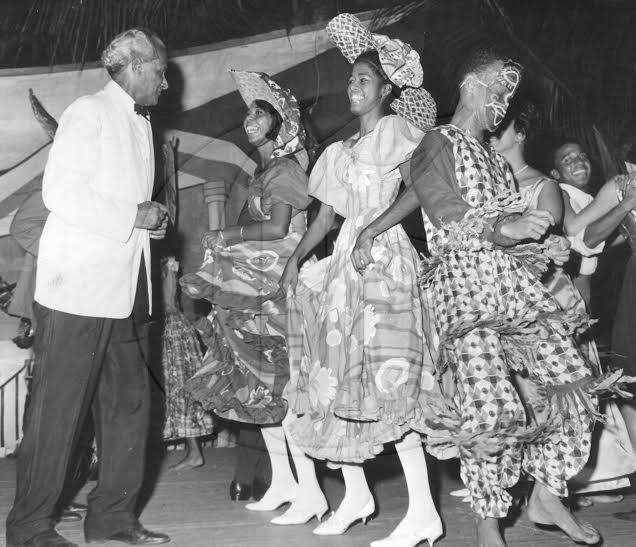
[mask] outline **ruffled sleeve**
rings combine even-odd
[[[413,152],[417,147],[424,136],[424,132],[412,125],[403,118],[395,115],[389,115],[381,119],[369,137],[371,141],[370,147],[371,155],[381,177],[393,171],[400,165],[410,159]]]
[[[271,198],[273,203],[281,203],[291,205],[294,209],[303,210],[307,208],[311,200],[308,194],[308,178],[305,172],[299,164],[291,159],[282,157],[274,160],[271,165],[263,175],[263,196]]]
[[[332,207],[338,215],[346,216],[346,209],[348,193],[343,181],[344,173],[344,168],[341,164],[343,158],[339,157],[344,153],[342,142],[337,142],[326,148],[319,158],[314,166],[309,179],[309,194],[323,203]]]

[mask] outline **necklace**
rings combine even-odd
[[[527,164],[525,164],[525,166],[516,171],[513,172],[513,176],[516,176],[522,172],[530,166]]]

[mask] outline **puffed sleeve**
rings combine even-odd
[[[311,200],[308,194],[308,178],[305,172],[299,164],[291,159],[283,157],[276,159],[264,175],[263,188],[263,198],[270,198],[272,203],[279,203],[291,205],[295,209],[300,211],[304,210],[308,207]]]
[[[347,190],[343,182],[344,172],[344,167],[339,159],[339,155],[344,153],[342,141],[331,145],[321,154],[313,168],[309,180],[309,194],[323,203],[332,207],[337,214],[346,217],[346,207],[348,196]]]
[[[460,221],[471,207],[463,199],[455,176],[453,151],[450,142],[437,131],[428,131],[422,140],[410,161],[401,168],[402,175],[407,186],[413,185],[416,191],[423,210],[437,229],[447,223]]]
[[[389,115],[381,119],[370,137],[371,141],[371,155],[381,177],[391,172],[409,159],[422,140],[424,132],[412,125],[403,118],[395,115]]]

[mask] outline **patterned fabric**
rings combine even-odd
[[[313,457],[338,462],[361,462],[381,452],[384,443],[401,438],[410,428],[409,422],[420,407],[419,399],[435,388],[432,360],[423,340],[423,321],[429,321],[422,306],[417,283],[417,255],[402,227],[396,226],[377,238],[372,251],[375,262],[360,276],[353,267],[350,255],[360,230],[385,210],[396,198],[401,178],[397,168],[412,152],[422,135],[397,116],[382,118],[372,133],[363,137],[351,148],[341,141],[328,147],[316,163],[310,179],[310,193],[345,217],[331,256],[302,270],[295,296],[289,296],[288,343],[292,374],[286,395],[293,412],[301,415],[292,427],[292,435],[302,450]]]
[[[573,480],[577,485],[577,491],[582,489],[594,492],[613,490],[629,486],[629,481],[626,477],[625,468],[626,460],[634,461],[633,452],[615,450],[617,440],[630,438],[624,422],[613,419],[613,414],[607,408],[603,413],[606,425],[597,425],[592,442],[592,454],[583,470]],[[542,280],[561,308],[575,315],[587,314],[585,302],[569,276],[562,268],[553,268]],[[595,376],[599,376],[602,372],[600,360],[595,342],[586,332],[579,341],[578,349],[590,365]],[[537,209],[540,195],[549,178],[543,177],[531,185],[518,191],[526,199],[529,209]],[[592,483],[588,482],[585,477],[601,476],[604,480],[596,480]],[[603,454],[605,458],[599,459],[599,454]],[[609,426],[609,431],[603,432]]]
[[[240,71],[231,69],[230,72],[245,103],[249,106],[256,100],[264,100],[273,106],[282,117],[282,124],[276,138],[275,147],[271,157],[276,158],[294,154],[305,170],[308,164],[308,157],[304,148],[306,136],[301,120],[301,114],[297,99],[289,90],[280,86],[266,74],[261,72]]]
[[[353,64],[357,57],[363,52],[375,49],[378,53],[382,68],[392,83],[402,90],[400,97],[392,101],[390,105],[392,110],[424,132],[435,125],[437,111],[435,102],[430,93],[421,87],[423,82],[423,71],[418,53],[408,44],[398,39],[392,39],[383,35],[373,34],[353,15],[343,12],[329,22],[326,28],[328,36],[338,47],[349,63]]]
[[[211,433],[213,429],[213,421],[211,415],[204,410],[200,403],[194,400],[185,389],[186,380],[195,375],[201,366],[202,357],[195,329],[180,311],[166,314],[162,339],[162,361],[166,397],[165,402],[165,413],[166,417],[163,436],[164,440],[170,440],[203,436]]]
[[[227,419],[260,424],[279,423],[286,414],[287,404],[282,398],[282,392],[289,379],[289,364],[285,340],[286,324],[286,304],[284,299],[273,300],[272,296],[278,291],[278,283],[284,267],[306,230],[305,209],[310,201],[307,195],[307,176],[296,162],[288,158],[275,158],[263,170],[259,170],[250,184],[248,208],[253,221],[268,220],[273,202],[292,204],[293,216],[288,233],[283,239],[268,241],[247,241],[227,248],[221,247],[206,251],[203,264],[198,272],[184,276],[180,282],[187,295],[196,298],[205,298],[213,304],[212,312],[200,327],[207,349],[202,369],[188,382],[187,388],[204,407]]]
[[[586,410],[585,402],[574,393],[558,414],[556,430],[524,445],[522,435],[526,421],[519,395],[510,380],[510,369],[526,370],[534,383],[544,389],[580,381],[592,375],[569,334],[569,326],[562,323],[562,312],[540,281],[517,258],[500,250],[476,246],[475,250],[448,251],[443,244],[451,238],[442,226],[437,229],[424,210],[424,222],[432,255],[442,255],[438,266],[429,278],[428,293],[434,304],[436,329],[441,339],[443,360],[456,373],[460,418],[459,433],[478,438],[501,437],[496,452],[484,452],[477,441],[460,448],[462,477],[470,491],[472,508],[479,515],[499,518],[506,515],[511,501],[506,488],[517,482],[523,461],[524,469],[560,497],[567,493],[567,480],[580,471],[589,456],[592,419]],[[501,157],[484,149],[477,140],[452,125],[435,128],[452,143],[455,160],[455,172],[448,173],[448,180],[472,208],[484,207],[498,195],[509,192],[514,187],[511,173]]]
[[[433,98],[427,90],[423,88],[407,88],[403,89],[399,98],[395,99],[391,102],[390,107],[396,114],[404,118],[420,129],[426,131],[434,126],[436,122],[436,104]]]
[[[328,23],[326,30],[329,37],[338,47],[349,63],[353,63],[360,54],[366,51],[375,49],[378,53],[382,67],[388,78],[398,87],[410,86],[415,88],[421,86],[423,81],[423,72],[420,62],[419,54],[408,44],[398,39],[392,39],[383,35],[373,34],[353,15],[346,12],[335,17]]]

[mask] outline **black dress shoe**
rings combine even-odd
[[[61,513],[59,519],[62,522],[74,522],[81,521],[82,517],[80,513],[68,509],[64,509]]]
[[[252,485],[251,485],[233,480],[230,486],[229,492],[231,501],[235,501],[248,500],[252,497]]]
[[[253,480],[251,491],[252,499],[256,501],[260,501],[269,488],[269,483],[263,479],[257,477]]]
[[[12,538],[12,537],[7,531],[7,546],[10,547],[79,547],[78,545],[68,540],[59,534],[54,529],[50,529],[40,533],[24,542],[19,542]]]
[[[100,543],[108,541],[117,541],[133,545],[153,545],[166,543],[170,542],[170,537],[165,534],[153,532],[146,529],[140,523],[134,527],[127,530],[121,531],[105,537],[92,537],[87,534],[85,539],[88,544],[93,542]]]
[[[88,511],[88,506],[84,504],[78,503],[73,501],[69,503],[65,508],[69,511],[80,513],[84,513]]]

